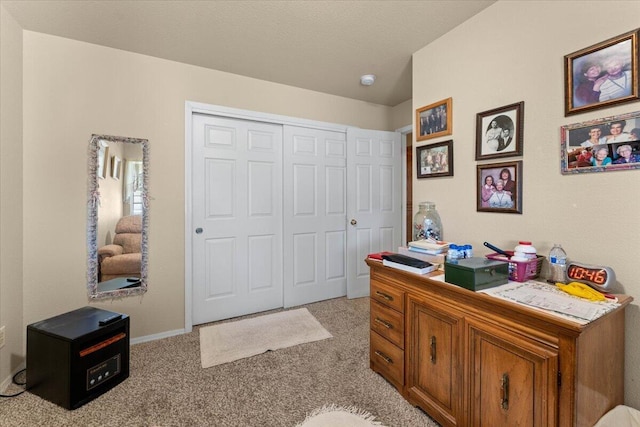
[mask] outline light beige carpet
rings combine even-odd
[[[257,355],[270,350],[275,350],[333,337],[306,308],[293,310],[289,310],[261,316],[204,327],[200,329],[200,347],[202,368],[206,368]]]
[[[383,427],[380,422],[375,419],[376,417],[368,412],[352,406],[343,408],[333,404],[324,406],[310,413],[303,422],[299,424],[295,427]]]

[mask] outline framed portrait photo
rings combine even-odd
[[[561,174],[569,174],[640,169],[640,111],[573,124],[561,126]]]
[[[631,102],[639,99],[638,68],[639,57],[638,38],[640,34],[640,28],[626,33],[570,54],[564,57],[565,81],[565,116],[579,113],[590,110],[605,108],[615,104]]]
[[[425,106],[416,110],[416,141],[422,141],[438,137],[452,134],[452,97],[447,99]]]
[[[476,114],[476,160],[481,160],[506,157],[521,156],[523,152],[523,143],[524,101]]]
[[[417,168],[417,178],[428,178],[448,176],[453,176],[453,140],[422,146],[416,148]]]
[[[522,213],[522,200],[523,196],[522,187],[522,161],[477,165],[477,212],[483,212]]]

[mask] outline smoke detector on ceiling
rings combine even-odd
[[[375,82],[376,76],[372,74],[368,74],[360,77],[360,83],[365,86],[371,86]]]

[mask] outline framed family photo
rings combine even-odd
[[[568,174],[598,172],[635,169],[640,169],[640,111],[579,123],[561,126],[561,174]]]
[[[422,141],[438,137],[452,134],[452,97],[423,107],[416,110],[416,141]]]
[[[487,111],[478,113],[476,117],[476,160],[481,160],[506,157],[522,156],[523,150],[524,100],[513,104]]]
[[[570,54],[564,57],[565,81],[565,116],[579,113],[590,110],[605,108],[615,104],[631,102],[639,99],[638,68],[639,57],[638,38],[640,34],[640,28],[626,33]]]
[[[483,212],[522,213],[522,200],[523,196],[522,187],[522,161],[477,165],[477,212]]]
[[[416,148],[417,168],[417,178],[428,178],[448,176],[453,176],[453,140],[443,142],[419,147]]]

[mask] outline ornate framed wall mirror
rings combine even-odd
[[[148,140],[144,139],[93,134],[89,142],[88,169],[88,213],[87,234],[88,256],[88,294],[91,299],[111,298],[142,294],[147,291],[148,237],[148,149]]]

